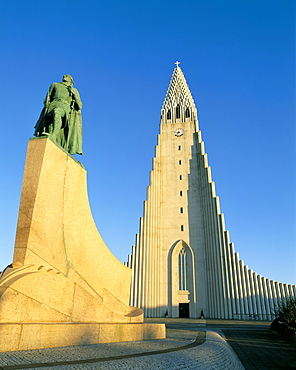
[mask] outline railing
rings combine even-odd
[[[270,321],[274,320],[277,316],[274,314],[246,314],[234,313],[232,318],[236,320],[257,320],[266,321]]]

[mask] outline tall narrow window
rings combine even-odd
[[[181,225],[180,230],[183,231],[184,231],[184,225]]]
[[[180,166],[182,163],[182,161],[180,159],[178,163],[179,163]]]
[[[181,190],[180,192],[180,196],[183,196],[183,192]]]
[[[176,118],[180,118],[180,105],[178,104],[176,108]]]
[[[179,283],[179,290],[188,290],[188,260],[186,251],[184,247],[180,250],[178,257]]]
[[[181,176],[180,174],[179,179],[182,180],[182,175]]]
[[[183,207],[180,208],[180,213],[183,213]]]
[[[167,119],[171,119],[171,110],[168,110],[167,115]]]
[[[178,146],[178,150],[181,150],[181,146]]]
[[[188,118],[190,117],[190,112],[188,107],[187,106],[185,113],[185,117]]]

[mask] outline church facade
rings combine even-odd
[[[130,304],[143,309],[146,317],[186,317],[197,318],[201,317],[227,319],[271,319],[278,300],[290,296],[296,296],[296,285],[283,284],[263,277],[250,269],[239,257],[225,227],[224,216],[220,210],[219,199],[216,194],[207,157],[198,124],[197,110],[192,96],[182,71],[178,64],[173,72],[161,111],[160,129],[147,194],[138,234],[127,263],[133,274]]]

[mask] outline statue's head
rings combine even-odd
[[[68,84],[74,85],[74,81],[71,75],[67,74],[66,73],[63,77],[63,82],[70,83]]]

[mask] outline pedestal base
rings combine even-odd
[[[88,200],[86,176],[86,172],[75,160],[47,138],[35,138],[29,142],[22,191],[13,261],[12,265],[3,272],[0,279],[0,351],[13,351],[88,344],[162,338],[166,337],[164,325],[143,324],[143,310],[129,305],[131,274],[131,270],[115,258],[102,239],[93,220]]]

